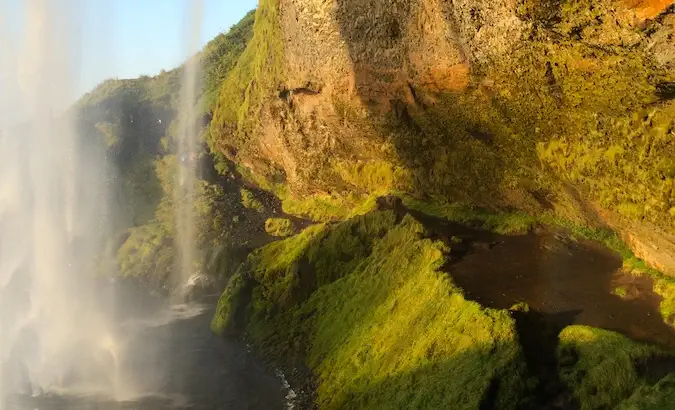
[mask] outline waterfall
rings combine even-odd
[[[1,33],[5,39],[17,39],[16,46],[0,47],[0,109],[0,275],[0,409],[8,392],[36,394],[42,391],[69,388],[90,391],[104,391],[109,395],[109,357],[103,353],[110,334],[105,314],[107,295],[97,292],[93,274],[94,256],[99,253],[106,236],[108,215],[106,196],[107,169],[104,148],[77,136],[74,125],[75,119],[67,108],[74,100],[76,88],[78,10],[85,4],[81,1],[32,0],[21,3],[22,20],[16,33]]]
[[[196,246],[195,213],[195,201],[199,193],[198,189],[197,170],[200,148],[198,119],[199,109],[198,103],[200,70],[199,58],[196,54],[199,49],[199,45],[203,7],[201,0],[186,3],[185,17],[185,30],[188,34],[184,46],[185,53],[189,56],[183,67],[183,74],[180,98],[181,127],[177,143],[178,169],[174,201],[176,212],[176,225],[178,252],[178,273],[177,278],[179,286],[187,285],[192,277],[198,274],[198,263],[199,259]]]

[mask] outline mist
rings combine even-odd
[[[56,394],[95,396],[121,400],[156,394],[166,386],[168,368],[162,364],[161,355],[167,355],[169,332],[164,326],[177,316],[188,317],[201,313],[201,307],[176,309],[159,300],[138,296],[119,283],[118,272],[104,263],[106,248],[114,238],[116,221],[124,219],[114,205],[113,187],[118,179],[105,143],[98,136],[83,133],[77,127],[78,113],[69,107],[76,98],[80,62],[82,57],[80,25],[85,1],[31,0],[20,3],[21,21],[6,27],[2,37],[9,40],[0,50],[0,248],[0,407],[7,406],[7,397],[17,395],[32,397]],[[190,162],[179,165],[181,180],[176,184],[177,217],[180,255],[175,280],[176,285],[184,283],[194,274],[194,235],[191,213],[195,182],[194,170]],[[181,107],[191,120],[197,92],[198,59],[192,59],[184,71]],[[186,2],[185,52],[195,54],[199,46],[201,5]],[[179,140],[179,153],[186,156],[195,154],[198,135],[187,121]],[[148,329],[156,329],[151,344],[143,347],[142,353],[129,351]],[[138,364],[141,356],[153,362]]]

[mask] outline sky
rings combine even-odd
[[[81,57],[80,82],[78,86],[80,93],[86,92],[102,81],[108,78],[132,78],[141,75],[155,75],[163,69],[170,69],[179,65],[188,54],[189,23],[190,8],[194,8],[198,4],[198,0],[84,0],[85,8],[83,13],[81,29]],[[257,0],[202,0],[202,12],[200,40],[200,47],[221,32],[226,31],[257,5]]]
[[[133,78],[143,75],[155,75],[163,69],[170,69],[180,65],[191,52],[189,44],[190,28],[196,25],[186,16],[193,15],[200,1],[202,5],[202,17],[200,21],[199,49],[219,33],[227,30],[257,5],[257,0],[0,0],[0,35],[9,37],[11,43],[20,44],[26,30],[26,11],[33,5],[46,6],[49,10],[51,20],[66,16],[63,20],[68,22],[68,47],[75,61],[76,79],[71,92],[80,95],[90,90],[105,79],[114,78]],[[0,48],[4,40],[0,37]]]

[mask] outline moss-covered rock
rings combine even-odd
[[[463,298],[462,293],[440,269],[444,261],[445,245],[420,237],[424,230],[421,224],[407,215],[400,223],[392,211],[380,211],[333,225],[317,225],[292,238],[271,244],[255,252],[231,281],[221,299],[213,330],[221,332],[233,328],[233,307],[246,298],[242,293],[242,277],[248,275],[256,284],[250,293],[251,301],[245,310],[247,319],[245,329],[251,338],[268,356],[279,358],[295,358],[312,369],[319,380],[317,402],[320,408],[396,408],[414,406],[420,408],[478,408],[493,380],[500,379],[500,388],[493,398],[501,409],[517,408],[524,385],[519,378],[523,371],[513,320],[507,312],[485,309]]]
[[[635,223],[649,222],[659,232],[672,229],[670,142],[673,104],[667,90],[675,79],[666,38],[671,34],[673,9],[665,3],[573,0],[557,1],[531,0],[495,4],[491,2],[437,2],[426,0],[398,0],[392,7],[382,8],[376,3],[265,0],[258,9],[253,38],[231,75],[224,81],[209,138],[211,147],[263,177],[274,178],[284,187],[284,210],[318,220],[344,219],[370,195],[381,195],[394,189],[421,197],[457,201],[494,210],[518,209],[533,214],[552,209],[559,215],[598,227],[607,223],[625,235]],[[653,238],[637,233],[642,242],[660,247],[661,252],[638,252],[661,269],[675,272],[675,241],[660,232]]]
[[[569,326],[560,333],[559,357],[561,377],[570,387],[581,405],[581,410],[590,410],[611,407],[616,407],[618,403],[643,390],[648,385],[643,375],[638,374],[637,363],[666,353],[661,349],[632,341],[621,335],[609,331],[582,326]],[[673,391],[662,390],[660,399],[671,396]],[[626,404],[628,409],[633,405]]]
[[[268,218],[265,223],[265,229],[267,233],[273,236],[280,237],[285,237],[289,236],[293,234],[295,230],[293,224],[292,220],[285,218]]]

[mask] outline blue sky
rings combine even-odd
[[[153,75],[164,69],[170,69],[180,64],[185,58],[187,54],[186,40],[187,30],[186,16],[198,0],[84,0],[85,9],[80,12],[82,39],[79,92],[84,93],[106,78],[129,78],[141,75]],[[203,0],[203,17],[201,21],[200,45],[203,45],[219,33],[227,30],[257,5],[257,0]]]
[[[67,107],[78,98],[108,78],[133,78],[143,75],[155,75],[162,70],[176,67],[219,33],[227,30],[257,5],[258,0],[0,0],[0,122],[15,122],[21,120],[34,105],[27,97],[35,97],[35,90],[50,85],[52,94],[45,94],[44,89],[37,92],[45,96],[44,100],[58,111]],[[200,23],[199,43],[190,49],[190,18],[199,2],[203,3]],[[37,53],[53,52],[45,56],[44,65],[32,65]],[[69,83],[60,83],[65,77]]]

